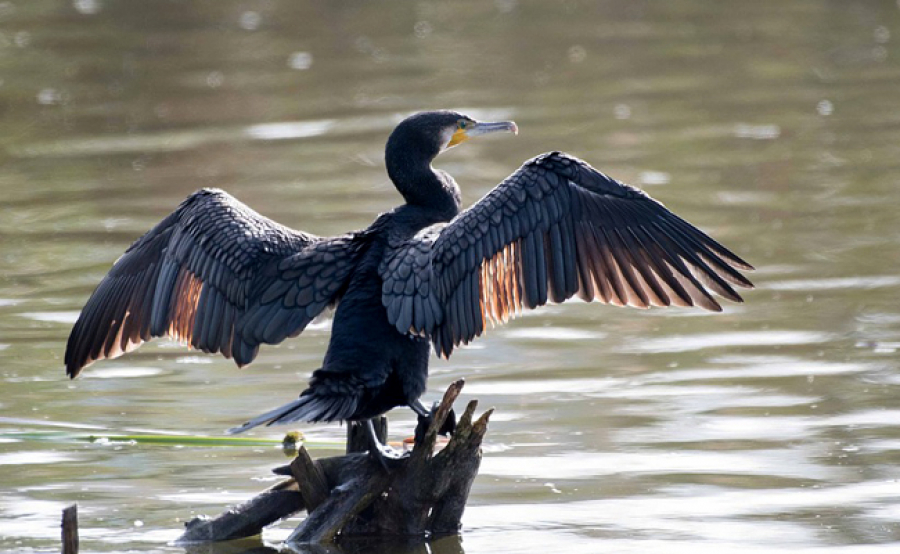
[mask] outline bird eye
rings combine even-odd
[[[467,121],[465,120],[460,120],[458,124],[459,129],[466,129],[467,125]]]

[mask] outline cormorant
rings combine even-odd
[[[299,421],[367,421],[397,406],[408,405],[424,419],[430,413],[418,400],[425,390],[431,346],[442,357],[485,332],[486,325],[504,322],[521,311],[574,297],[622,306],[695,306],[720,312],[721,308],[710,292],[736,302],[743,301],[733,287],[753,287],[737,269],[753,270],[748,263],[638,189],[606,176],[585,162],[561,152],[547,152],[528,161],[469,209],[460,211],[460,188],[449,174],[430,165],[440,153],[472,137],[497,132],[518,132],[515,122],[480,122],[450,110],[414,114],[398,124],[386,143],[386,171],[406,203],[380,216],[366,229],[334,237],[319,237],[285,227],[259,214],[221,190],[205,189],[193,193],[170,215],[134,243],[116,263],[91,296],[69,336],[65,359],[67,373],[72,378],[93,361],[120,356],[152,338],[166,335],[205,352],[219,352],[242,367],[255,359],[260,344],[275,344],[297,335],[328,306],[337,306],[326,356],[299,398],[230,430],[237,433],[258,425]]]

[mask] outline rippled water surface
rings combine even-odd
[[[515,118],[521,135],[473,141],[439,158],[437,165],[454,174],[472,203],[529,157],[550,149],[566,150],[647,191],[754,263],[757,289],[719,315],[679,309],[640,311],[576,302],[532,312],[432,366],[429,400],[457,376],[467,377],[465,395],[497,409],[485,446],[485,459],[471,495],[462,543],[435,543],[433,552],[788,552],[845,553],[895,552],[900,544],[900,271],[900,9],[895,1],[527,1],[381,2],[16,0],[0,2],[0,526],[0,551],[58,551],[60,509],[79,502],[83,551],[183,551],[169,543],[193,514],[215,514],[274,482],[268,471],[285,460],[277,448],[86,443],[73,437],[138,431],[212,435],[293,396],[320,362],[329,333],[327,322],[278,347],[268,347],[249,369],[158,341],[126,357],[92,366],[76,381],[66,380],[61,363],[67,333],[91,290],[126,246],[200,186],[219,186],[278,221],[324,236],[363,226],[400,201],[382,169],[383,141],[399,119],[416,110],[449,106],[483,119]],[[316,426],[302,429],[313,440],[339,443],[342,427]],[[390,418],[397,439],[411,432],[413,420],[399,409]],[[277,543],[298,523],[294,518],[267,532],[265,539]],[[256,434],[280,438],[280,428]]]

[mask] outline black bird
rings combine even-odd
[[[437,111],[415,114],[398,125],[386,142],[386,170],[406,203],[377,218],[369,228],[328,239],[293,230],[260,215],[223,191],[206,188],[191,195],[170,215],[133,244],[115,264],[90,297],[70,335],[64,360],[70,378],[96,360],[116,357],[157,336],[167,335],[205,352],[219,352],[242,366],[254,360],[262,343],[275,344],[299,334],[324,308],[337,305],[330,343],[323,362],[299,398],[231,430],[236,433],[258,425],[299,421],[367,421],[399,405],[408,405],[423,418],[430,413],[418,400],[425,390],[431,345],[439,356],[449,357],[454,348],[484,333],[487,325],[505,322],[522,310],[578,296],[585,300],[638,307],[679,305],[721,311],[711,292],[735,302],[743,301],[733,287],[753,287],[737,269],[753,270],[748,263],[638,189],[608,177],[581,160],[557,151],[535,156],[467,210],[460,211],[460,188],[449,174],[430,165],[438,154],[472,137],[495,132],[518,132],[514,122],[479,122],[453,111]]]

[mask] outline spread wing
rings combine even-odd
[[[733,287],[753,288],[751,283],[736,269],[753,270],[748,263],[638,189],[609,178],[582,161],[555,151],[533,158],[474,205],[444,226],[430,227],[411,240],[394,248],[382,265],[383,299],[391,323],[401,332],[410,332],[430,337],[439,355],[449,356],[455,346],[472,340],[484,331],[486,322],[501,323],[525,308],[531,309],[551,302],[561,302],[577,294],[584,300],[646,308],[650,306],[695,306],[720,312],[721,307],[710,292],[736,302],[743,301]]]
[[[260,343],[275,344],[300,333],[323,309],[339,300],[360,248],[352,235],[324,239],[290,229],[262,216],[223,191],[204,188],[188,197],[176,210],[137,241],[121,256],[88,300],[69,337],[65,358],[68,376],[73,377],[95,360],[118,357],[154,337],[168,336],[206,352],[220,352],[241,366],[255,359]]]

